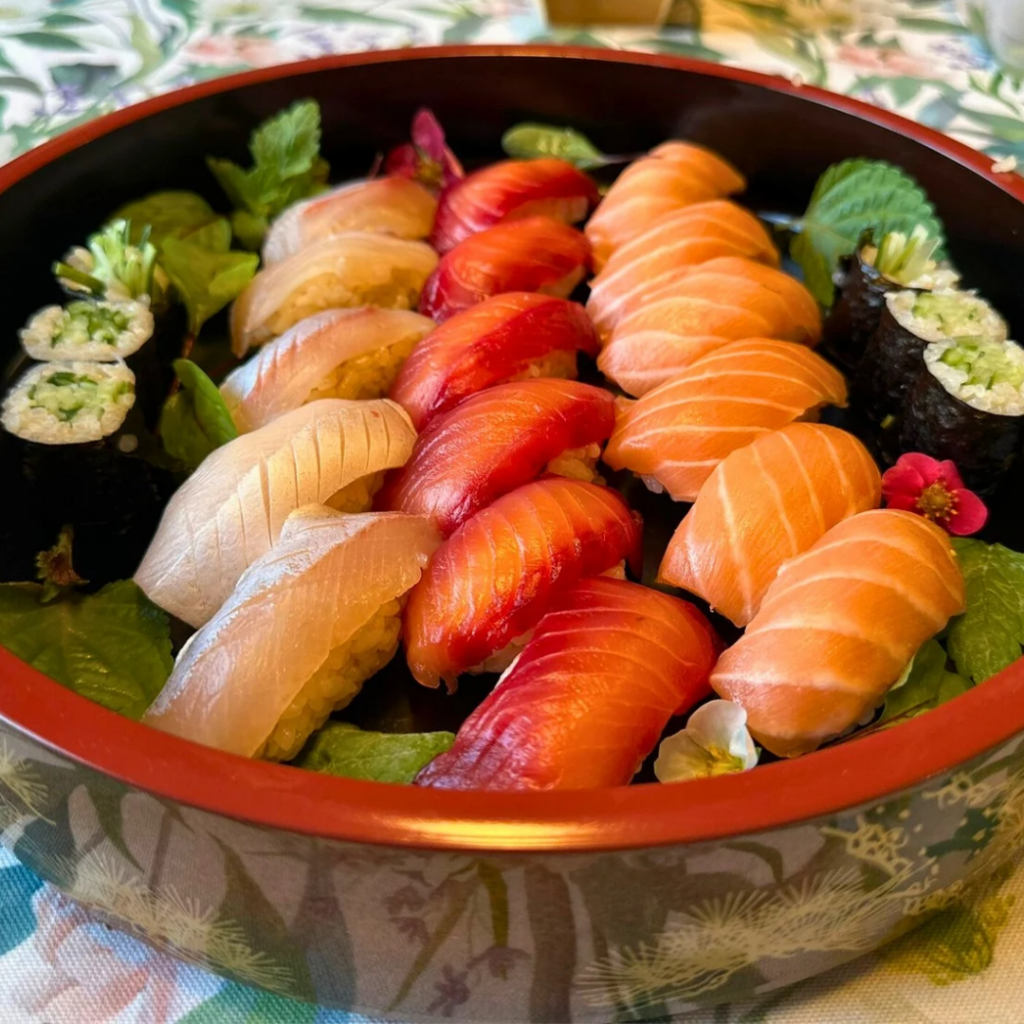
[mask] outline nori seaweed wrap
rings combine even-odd
[[[1007,325],[985,300],[970,292],[954,290],[923,292],[906,289],[887,294],[879,325],[865,349],[855,384],[855,396],[870,419],[879,424],[889,417],[899,418],[902,412],[906,393],[919,374],[925,349],[931,343],[965,337],[1001,341],[1007,337]]]
[[[938,459],[954,460],[967,486],[983,494],[992,492],[1017,454],[1021,444],[1024,409],[1024,349],[1012,341],[961,339],[932,343],[925,349],[921,369],[910,391],[900,434],[900,444],[902,451],[919,451]]]

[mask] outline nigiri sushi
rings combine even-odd
[[[530,217],[494,227],[474,235],[446,253],[424,286],[419,311],[440,322],[494,295],[510,292],[537,292],[560,297],[568,296],[585,275],[589,265],[589,245],[582,233],[548,217]]]
[[[582,306],[563,299],[528,293],[508,293],[491,298],[453,317],[423,340],[404,364],[388,396],[405,408],[417,430],[422,430],[432,417],[452,408],[473,393],[502,382],[533,377],[575,377],[577,349],[593,356],[597,354],[597,335]]]
[[[233,305],[231,316],[232,352],[241,358],[252,346],[263,344],[308,316],[327,309],[368,305],[400,309],[415,309],[425,282],[437,264],[437,254],[425,243],[366,233],[347,233],[324,239],[305,246],[288,259],[259,271]]]
[[[618,322],[598,361],[599,368],[629,394],[639,396],[664,382],[725,342],[753,338],[774,338],[813,345],[820,338],[821,320],[817,303],[802,284],[781,271],[749,260],[727,257],[712,261],[664,286]]]
[[[247,569],[219,612],[185,645],[168,681],[143,719],[157,729],[242,756],[286,760],[296,755],[310,733],[321,726],[331,712],[349,704],[366,680],[391,660],[399,644],[401,598],[417,581],[441,538],[427,518],[393,513],[346,515],[315,504],[298,509],[285,519],[279,541]]]
[[[270,549],[290,512],[315,501],[343,511],[367,511],[386,470],[403,465],[412,451],[416,433],[401,407],[387,400],[355,402],[326,398],[290,411],[258,430],[240,436],[212,452],[172,497],[134,579],[158,606],[197,628],[210,619],[230,594],[245,568]]]
[[[456,182],[442,193],[430,242],[442,255],[472,235],[504,222],[535,216],[545,216],[567,224],[581,221],[600,198],[596,186],[587,175],[568,162],[558,158],[547,157],[529,160],[506,160],[489,165]]]
[[[331,310],[308,317],[265,346],[226,377],[219,389],[240,432],[262,427],[277,417],[307,402],[323,398],[363,399],[384,396],[396,379],[400,367],[418,342],[435,327],[432,321],[413,312],[366,307],[349,310]]]
[[[270,226],[262,249],[263,265],[268,266],[281,262],[310,244],[345,233],[356,232],[388,235],[405,240],[423,240],[431,233],[438,202],[428,190],[415,181],[398,177],[382,177],[377,179],[349,182],[322,194],[295,204],[284,211]]]
[[[452,748],[436,758],[418,774],[416,785],[456,789],[491,790],[579,789],[627,785],[656,742],[670,717],[684,712],[711,692],[707,681],[720,647],[707,619],[689,603],[636,584],[603,577],[578,581],[540,621],[533,636],[499,684],[462,725]]]
[[[694,502],[702,485],[723,458],[766,433],[812,414],[824,405],[846,406],[847,390],[842,374],[805,346],[781,341],[754,339],[727,344],[696,361],[689,368],[632,402],[622,400],[616,426],[602,459],[614,470],[628,469],[641,476],[650,489],[668,492],[675,501]]]
[[[578,579],[605,573],[625,559],[635,571],[640,567],[642,528],[639,516],[630,510],[618,492],[593,484],[559,477],[547,477],[512,490],[465,522],[436,552],[423,578],[411,593],[405,616],[405,644],[409,669],[420,684],[436,688],[442,679],[454,690],[458,675],[475,669],[496,670],[506,668],[522,638]]]
[[[615,250],[679,209],[693,204],[727,196],[742,191],[746,184],[742,175],[724,159],[700,146],[673,140],[661,145],[629,166],[617,179],[586,226],[586,234],[592,245],[595,270],[600,270]]]
[[[659,570],[659,580],[695,593],[740,627],[752,620],[765,593],[783,563],[806,550],[839,521],[879,505],[881,485],[878,469],[860,440],[845,431],[821,424],[793,423],[729,454],[712,472],[669,543]]]
[[[754,215],[729,200],[712,200],[684,208],[664,218],[617,250],[592,282],[587,309],[602,336],[607,336],[622,317],[623,307],[636,308],[638,302],[682,272],[695,270],[717,257],[742,257],[774,267],[779,266],[780,256],[766,229]]]
[[[614,398],[606,390],[570,380],[541,379],[496,385],[470,397],[445,415],[434,418],[419,437],[406,467],[391,473],[376,501],[375,507],[431,516],[446,537],[464,521],[502,495],[547,471],[578,479],[593,480],[601,442],[607,439],[614,425]]]
[[[950,617],[964,611],[965,585],[948,537],[943,530],[919,515],[897,510],[876,510],[854,516],[833,527],[807,552],[783,565],[744,636],[722,656],[710,678],[715,691],[746,709],[749,729],[758,742],[777,755],[791,757],[810,751],[864,719],[880,702],[888,688],[897,680],[919,647],[943,628]]]

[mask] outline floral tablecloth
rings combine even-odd
[[[537,3],[521,0],[0,0],[0,162],[76,124],[153,94],[231,72],[336,52],[441,43],[555,42],[650,50],[692,56],[788,76],[868,100],[949,133],[997,158],[1024,157],[1024,88],[1019,78],[1000,70],[945,0],[681,0],[675,10],[701,27],[661,30],[549,29]],[[0,848],[0,1023],[19,1024],[354,1024],[362,1019],[264,995],[171,960],[97,922],[35,877]],[[909,936],[844,968],[747,1005],[723,1007],[687,1018],[687,1024],[1024,1024],[1020,963],[1024,957],[1024,869],[1004,872]]]

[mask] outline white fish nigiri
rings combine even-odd
[[[346,183],[326,193],[292,205],[272,223],[265,239],[262,254],[264,267],[280,262],[309,244],[347,232],[364,232],[389,235],[400,239],[417,240],[425,239],[431,233],[438,201],[426,188],[409,178],[383,177],[372,180],[359,180]]]
[[[301,506],[316,502],[349,512],[367,510],[386,470],[401,466],[409,459],[416,435],[406,412],[390,400],[355,402],[326,398],[300,407],[252,433],[244,434],[211,453],[172,497],[134,579],[155,604],[197,628],[209,620],[229,596],[243,571],[274,544],[288,515]]]
[[[341,514],[317,504],[299,509],[286,519],[279,542],[245,572],[222,609],[183,647],[169,680],[143,719],[151,727],[242,756],[286,760],[296,755],[310,733],[322,725],[330,713],[351,702],[364,681],[388,663],[399,646],[401,598],[417,581],[441,539],[429,518],[398,513]]]
[[[231,317],[232,351],[241,357],[250,347],[264,343],[310,315],[332,308],[349,308],[366,305],[399,309],[416,309],[423,285],[437,264],[438,256],[426,243],[369,233],[345,233],[307,245],[287,259],[259,271],[233,305]]]
[[[366,307],[350,310],[332,310],[306,318],[268,344],[226,377],[219,389],[240,432],[261,428],[277,417],[307,402],[323,398],[363,399],[379,397],[388,393],[403,363],[418,342],[435,327],[432,320],[409,311]]]

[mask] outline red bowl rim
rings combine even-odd
[[[538,793],[461,793],[342,779],[237,757],[150,729],[83,699],[0,648],[0,720],[55,752],[138,789],[198,809],[261,826],[349,842],[425,849],[553,852],[623,850],[715,840],[798,823],[885,799],[950,771],[1024,732],[1024,659],[949,704],[899,726],[789,762],[766,765],[755,771],[675,786],[647,785],[608,790]],[[993,159],[935,131],[866,103],[779,77],[672,56],[556,46],[483,45],[337,55],[230,75],[146,100],[70,130],[0,168],[0,192],[51,161],[96,138],[155,113],[206,96],[270,80],[347,66],[456,57],[523,56],[579,59],[663,67],[753,85],[800,98],[880,124],[966,166],[1024,203],[1024,178],[992,171]]]

